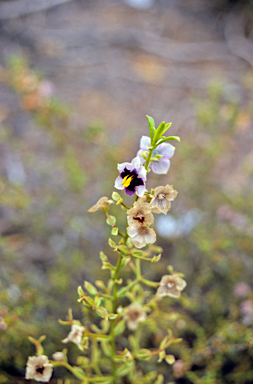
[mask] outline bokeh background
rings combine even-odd
[[[99,251],[104,250],[115,260],[106,243],[110,230],[106,225],[102,213],[89,214],[86,210],[102,196],[110,196],[117,176],[116,164],[131,160],[138,150],[140,137],[148,134],[147,114],[153,117],[158,125],[161,121],[172,122],[169,134],[181,136],[168,175],[150,175],[148,187],[171,184],[179,193],[168,216],[156,216],[157,243],[165,249],[161,261],[145,271],[149,278],[159,281],[167,265],[172,264],[175,270],[184,273],[188,285],[180,300],[164,299],[164,307],[168,314],[166,320],[174,335],[184,340],[171,350],[177,360],[173,367],[159,366],[170,384],[253,384],[253,293],[252,289],[253,247],[253,122],[253,1],[203,0],[1,0],[0,5],[0,305],[0,384],[25,382],[24,376],[27,357],[34,354],[34,348],[26,337],[46,335],[45,352],[50,358],[55,350],[62,350],[61,342],[69,330],[57,322],[65,317],[70,306],[76,319],[83,320],[82,308],[77,302],[76,288],[85,280],[107,279],[108,275],[100,270]],[[68,376],[64,370],[57,369],[51,382],[62,383]],[[75,363],[78,354],[75,345],[68,347],[71,362]]]

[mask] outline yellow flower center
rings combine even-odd
[[[134,175],[128,175],[124,177],[123,180],[123,187],[125,188],[129,186],[131,182],[134,177]]]

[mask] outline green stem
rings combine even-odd
[[[116,354],[116,348],[114,331],[115,325],[115,320],[114,318],[111,322],[110,339],[111,337],[112,357],[111,355],[112,361],[112,368],[113,384],[116,384],[117,377],[116,376],[116,364],[114,358]],[[113,309],[112,312],[115,313],[117,308],[117,297],[118,285],[115,280],[118,280],[121,263],[123,256],[124,255],[120,254],[116,267],[116,268],[113,279],[114,281],[113,294],[112,301],[113,305]]]
[[[153,282],[146,279],[141,279],[141,282],[146,285],[152,287],[157,288],[160,284],[161,283],[155,282]]]
[[[139,280],[141,277],[141,273],[140,260],[137,258],[135,262],[136,262],[136,275]]]

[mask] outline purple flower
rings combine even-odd
[[[160,174],[166,174],[168,171],[170,167],[170,161],[169,159],[174,155],[175,147],[168,143],[161,143],[154,151],[153,150],[152,157],[156,155],[162,155],[163,157],[157,161],[153,161],[150,166],[151,170],[155,173]],[[140,141],[140,149],[137,154],[137,155],[140,159],[141,163],[144,163],[145,161],[141,154],[149,149],[146,148],[151,146],[151,139],[147,136],[142,136],[142,137]]]
[[[120,173],[120,175],[116,178],[115,183],[115,188],[122,190],[124,189],[127,195],[132,195],[136,193],[139,197],[143,196],[145,192],[146,170],[141,164],[139,157],[135,157],[131,163],[126,162],[121,164],[118,164],[117,168]]]

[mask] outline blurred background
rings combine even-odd
[[[76,319],[83,320],[82,308],[77,302],[76,288],[85,280],[108,279],[107,273],[100,270],[99,250],[107,251],[113,262],[116,256],[106,246],[110,230],[106,225],[102,212],[91,214],[86,211],[103,195],[110,197],[117,174],[116,164],[130,160],[136,155],[141,135],[149,135],[146,113],[153,117],[158,125],[161,121],[172,122],[169,134],[181,136],[181,143],[177,143],[169,174],[162,176],[149,174],[148,188],[171,183],[179,193],[169,214],[156,216],[155,227],[158,237],[157,244],[164,248],[162,260],[144,272],[149,278],[159,282],[167,265],[171,263],[176,271],[184,273],[188,285],[180,301],[164,298],[164,308],[167,312],[165,328],[171,327],[176,337],[182,337],[183,341],[171,350],[177,360],[172,368],[161,364],[159,368],[170,384],[253,384],[253,288],[252,284],[253,250],[253,122],[253,1],[218,0],[0,0],[0,293],[0,384],[25,382],[24,376],[27,357],[34,354],[34,348],[26,337],[46,335],[45,352],[51,359],[52,353],[63,348],[61,342],[69,330],[57,322],[59,318],[64,320],[71,306]],[[64,370],[57,369],[51,382],[62,383],[61,378],[69,378]],[[70,360],[74,364],[78,354],[76,346],[68,345]],[[120,223],[123,229],[125,221],[123,216]]]

